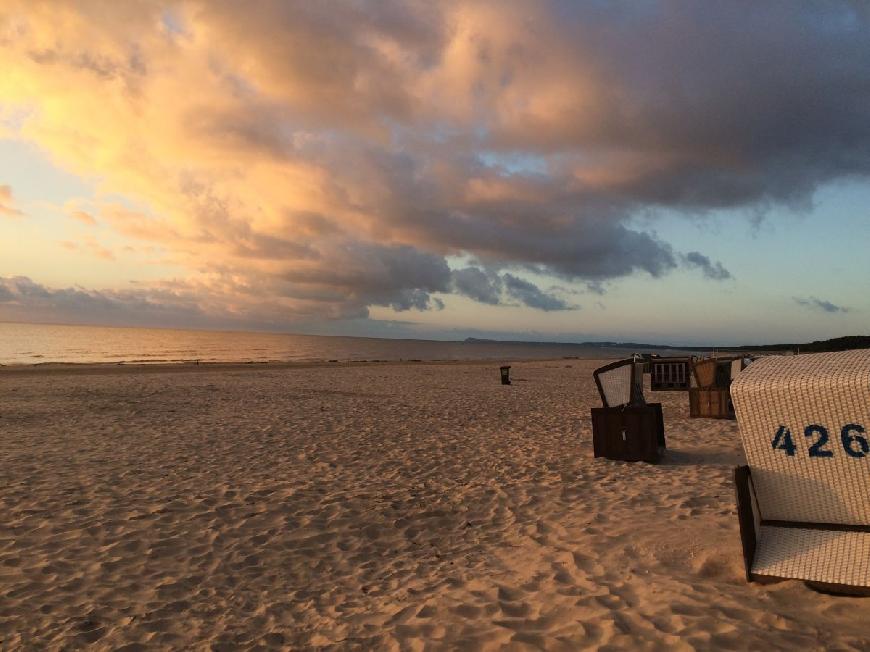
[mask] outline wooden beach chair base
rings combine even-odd
[[[740,531],[747,581],[763,583],[790,579],[803,580],[813,587],[826,592],[854,595],[870,595],[870,526],[763,520],[760,515],[749,466],[735,467],[735,480]]]
[[[623,461],[643,461],[656,464],[660,459],[666,447],[661,403],[652,403],[647,405],[592,408],[591,413],[593,432],[593,446],[594,456]]]
[[[689,393],[690,418],[700,418],[735,419],[735,413],[728,389],[690,388]]]

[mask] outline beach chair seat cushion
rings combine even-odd
[[[751,575],[787,579],[809,580],[832,585],[843,584],[853,586],[870,587],[870,532],[816,529],[762,525],[758,534],[755,558],[751,567]]]

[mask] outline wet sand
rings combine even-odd
[[[562,360],[513,364],[513,386],[498,383],[498,364],[238,365],[158,367],[53,367],[0,370],[0,648],[7,649],[293,649],[761,649],[868,649],[867,600],[818,594],[798,582],[750,586],[744,579],[731,478],[732,467],[743,460],[735,422],[689,419],[685,393],[646,393],[664,406],[669,452],[660,466],[592,459],[589,408],[599,403],[590,372],[602,361]]]

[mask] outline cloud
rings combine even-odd
[[[77,242],[69,241],[62,241],[61,246],[70,251],[79,251],[84,252],[95,257],[110,261],[115,260],[115,256],[113,252],[99,243],[94,237],[87,237]]]
[[[13,217],[17,217],[25,215],[21,211],[14,208],[12,191],[9,185],[0,185],[0,216]]]
[[[687,266],[693,267],[701,270],[705,277],[712,280],[727,280],[733,278],[730,272],[723,266],[721,262],[713,262],[706,256],[697,251],[693,251],[683,255],[683,260]]]
[[[496,273],[488,273],[476,267],[468,267],[463,269],[453,270],[452,275],[453,288],[455,292],[484,304],[497,305],[501,303],[501,295],[504,283]]]
[[[449,268],[443,258],[422,252],[410,246],[381,246],[348,240],[319,245],[317,258],[306,265],[302,263],[283,273],[283,280],[289,283],[284,290],[285,295],[326,300],[339,296],[345,305],[355,305],[358,313],[363,314],[368,305],[390,306],[398,311],[413,309],[424,310],[430,307],[431,292],[447,292],[451,276]]]
[[[540,309],[564,309],[564,303],[513,275],[528,271],[597,289],[635,273],[661,278],[682,264],[694,267],[714,281],[731,277],[725,266],[700,252],[680,253],[633,218],[651,207],[662,207],[700,218],[719,207],[752,211],[772,204],[807,205],[818,187],[836,180],[870,176],[870,17],[852,2],[804,3],[774,0],[747,11],[744,3],[585,3],[512,0],[445,3],[337,0],[331,4],[263,2],[254,11],[235,2],[97,3],[40,4],[10,0],[0,10],[0,102],[20,116],[14,135],[39,144],[64,168],[99,181],[103,197],[122,195],[130,202],[96,205],[88,216],[131,240],[161,248],[174,266],[190,270],[186,281],[204,305],[222,300],[230,311],[248,310],[288,322],[304,317],[351,318],[365,316],[372,305],[410,311],[438,308],[437,293],[455,292],[492,305],[506,295]],[[495,273],[448,270],[446,259],[464,255]]]
[[[555,311],[576,309],[564,301],[554,296],[543,291],[532,283],[508,273],[503,275],[506,292],[509,296],[520,301],[527,306],[545,311]]]
[[[499,274],[491,270],[482,270],[476,267],[468,267],[452,271],[452,287],[455,292],[479,302],[491,305],[508,305],[504,300],[505,295],[509,298],[520,301],[523,305],[545,311],[576,309],[580,306],[573,306],[555,296],[552,292],[577,293],[567,288],[554,287],[548,292],[544,292],[534,284],[509,273]]]
[[[597,295],[602,296],[606,294],[607,290],[604,284],[600,281],[588,281],[586,284],[586,289],[590,292]]]
[[[89,226],[93,226],[97,225],[97,220],[93,216],[86,212],[81,210],[74,210],[69,213],[69,217],[84,224]]]
[[[846,313],[850,311],[849,307],[839,306],[828,301],[819,299],[814,297],[805,298],[793,297],[793,300],[799,305],[815,310],[819,310],[828,313]]]
[[[321,303],[317,299],[306,300],[282,298],[276,299],[271,292],[264,295],[248,292],[230,279],[216,278],[204,283],[184,280],[169,280],[121,289],[96,290],[79,287],[56,288],[43,285],[25,276],[0,277],[0,321],[29,321],[128,326],[167,326],[171,327],[281,330],[289,324],[321,324],[324,316]],[[364,310],[355,314],[348,310],[342,314],[327,315],[344,319],[366,318],[368,312]],[[430,298],[434,308],[438,308],[438,298]]]
[[[112,325],[128,325],[132,324],[149,325],[204,325],[212,322],[199,305],[194,292],[165,288],[153,288],[146,290],[112,291],[103,292],[74,288],[53,289],[37,283],[26,277],[0,277],[0,319],[11,320],[31,320],[60,321],[68,323],[100,323]]]

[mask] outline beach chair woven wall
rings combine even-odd
[[[628,359],[606,365],[595,370],[593,374],[604,407],[616,407],[630,405],[644,405],[642,363]]]
[[[731,391],[748,465],[735,469],[739,519],[747,576],[750,581],[768,578],[807,580],[831,587],[870,587],[870,394],[870,350],[792,356],[772,356],[756,360],[733,381]]]
[[[591,409],[594,456],[620,460],[658,462],[665,447],[662,411],[660,403],[646,404],[643,395],[643,362],[629,359],[606,365],[594,371],[593,376],[604,406]]]

